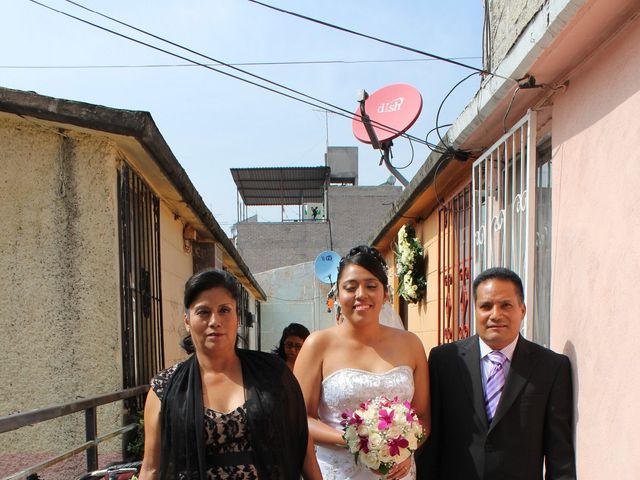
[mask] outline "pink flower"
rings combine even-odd
[[[343,427],[346,427],[349,423],[349,419],[352,415],[354,413],[350,410],[347,410],[341,413],[341,419],[342,419],[340,423]]]
[[[358,426],[362,424],[363,423],[363,419],[358,414],[354,412],[352,416],[349,418],[348,423],[350,425],[354,425]]]
[[[368,437],[359,435],[359,447],[358,445],[359,450],[364,452],[365,453],[369,453],[368,441]]]
[[[380,409],[379,413],[379,417],[378,430],[384,430],[393,423],[394,414],[394,410],[388,409],[390,410]]]
[[[389,451],[392,456],[398,456],[401,448],[407,448],[409,444],[407,439],[400,437],[396,437],[398,438],[393,439],[388,443],[389,447]]]

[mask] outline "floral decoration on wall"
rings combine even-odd
[[[425,275],[424,250],[420,240],[416,237],[414,228],[409,222],[399,230],[398,235],[396,255],[396,264],[397,274],[399,278],[398,292],[408,303],[417,303],[423,299],[426,293],[426,288],[427,284]]]

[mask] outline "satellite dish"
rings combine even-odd
[[[332,284],[337,281],[338,267],[341,258],[339,254],[333,251],[323,251],[316,257],[314,265],[314,272],[318,279],[323,283]]]
[[[404,133],[414,124],[421,112],[422,106],[422,97],[418,90],[409,84],[394,84],[382,88],[367,97],[364,101],[365,109],[380,144],[388,142]],[[371,144],[372,140],[362,120],[360,106],[355,113],[352,123],[352,129],[355,137],[361,142]]]

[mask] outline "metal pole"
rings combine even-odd
[[[95,441],[97,434],[97,422],[96,407],[85,409],[85,419],[86,441]],[[98,457],[97,446],[91,446],[86,451],[86,456],[87,470],[92,471],[98,469]]]
[[[390,154],[391,142],[387,143],[383,143],[381,146],[383,153],[383,161],[388,170],[394,175],[405,188],[409,183],[403,175],[391,164],[390,159]]]

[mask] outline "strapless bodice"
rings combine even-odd
[[[337,370],[329,375],[322,381],[318,415],[320,420],[338,430],[343,430],[340,424],[342,412],[355,409],[364,401],[383,395],[389,398],[397,397],[401,400],[412,400],[414,391],[413,372],[412,368],[406,365],[402,365],[381,373],[372,372],[353,368],[345,368]],[[353,457],[346,449],[337,447],[317,446],[317,452],[318,460],[325,480],[377,479],[378,477],[365,467],[355,464]],[[415,471],[413,467],[411,472],[406,478],[415,478]]]

